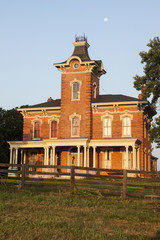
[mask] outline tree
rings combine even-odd
[[[6,110],[0,108],[0,162],[3,163],[8,163],[9,161],[9,154],[10,154],[9,150],[9,146],[7,142],[7,141],[11,141],[22,140],[23,132],[23,118],[21,114],[16,109]]]
[[[149,99],[151,96],[151,104],[153,104],[153,107],[157,102],[157,101],[160,96],[160,41],[159,37],[156,37],[152,40],[146,45],[150,48],[148,52],[141,51],[139,54],[141,57],[142,58],[141,63],[145,65],[143,69],[144,71],[144,75],[142,76],[137,75],[133,78],[135,79],[134,83],[134,87],[138,90],[142,90],[143,95],[142,95],[145,100]]]
[[[152,127],[150,133],[150,138],[153,143],[153,140],[156,144],[157,142],[157,148],[160,148],[160,116],[154,119],[156,120],[153,122]]]
[[[134,78],[134,86],[137,90],[141,90],[142,92],[142,99],[150,101],[153,108],[156,109],[156,105],[158,100],[160,97],[160,41],[159,37],[155,37],[154,39],[149,41],[147,45],[149,48],[148,52],[142,51],[138,54],[142,57],[141,63],[144,64],[144,75],[142,76],[136,75]],[[160,136],[160,117],[157,117],[152,124],[151,131],[150,130],[151,138],[152,143],[153,141],[157,143],[157,147],[160,147],[160,142],[159,144]]]

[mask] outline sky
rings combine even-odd
[[[100,84],[100,94],[122,94],[134,97],[138,97],[139,92],[133,88],[133,76],[137,75],[143,75],[143,67],[139,53],[141,51],[148,51],[147,44],[149,40],[160,35],[160,0],[98,0],[100,1],[86,0],[77,1],[70,0],[66,1],[48,0],[0,0],[0,107],[4,109],[10,109],[24,105],[32,105],[44,102],[50,97],[56,99],[61,97],[61,78],[60,73],[52,64],[65,61],[72,55],[74,48],[72,43],[75,41],[75,35],[79,36],[86,35],[90,45],[89,52],[90,58],[94,60],[102,60],[107,74],[101,77]],[[154,149],[153,154],[160,158],[160,150]],[[160,159],[158,165],[160,170]]]

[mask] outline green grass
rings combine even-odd
[[[0,183],[0,239],[3,240],[19,240],[23,239],[36,240],[46,240],[50,239],[61,240],[71,240],[75,239],[82,240],[94,240],[113,239],[117,240],[144,239],[148,240],[155,239],[160,239],[160,200],[155,199],[133,199],[122,201],[120,197],[105,197],[95,191],[83,190],[77,190],[73,196],[68,192],[63,192],[62,190],[52,191],[52,189],[48,189],[45,191],[41,188],[28,188],[24,191],[20,191],[16,187],[7,185],[7,181],[5,185]]]

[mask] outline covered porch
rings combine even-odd
[[[92,139],[57,139],[53,140],[33,141],[16,141],[8,142],[10,146],[10,164],[16,164],[20,163],[29,164],[34,164],[39,163],[43,165],[73,165],[81,167],[105,168],[114,169],[129,169],[140,170],[140,146],[141,142],[136,139]]]

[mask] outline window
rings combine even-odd
[[[51,138],[57,138],[57,121],[53,120],[52,122],[51,120]]]
[[[80,90],[82,83],[82,81],[75,78],[74,80],[70,81],[71,91],[71,97],[72,99],[70,100],[75,101],[80,100]]]
[[[69,116],[69,120],[71,121],[71,137],[79,137],[80,135],[80,127],[81,115],[80,115],[75,112],[73,114]]]
[[[72,89],[72,99],[75,100],[79,100],[80,98],[80,87],[79,83],[75,82],[74,84],[73,82]]]
[[[104,117],[103,124],[103,136],[106,137],[110,137],[111,135],[111,118],[110,117],[106,117],[105,119]]]
[[[125,116],[123,119],[123,136],[131,136],[131,118],[129,116]]]
[[[80,121],[78,117],[73,117],[72,120],[72,136],[79,136],[80,122]]]
[[[34,139],[39,139],[40,137],[40,122],[39,121],[35,121],[34,124]]]
[[[97,86],[95,82],[93,85],[93,98],[96,98],[96,94],[97,96],[96,92]]]

